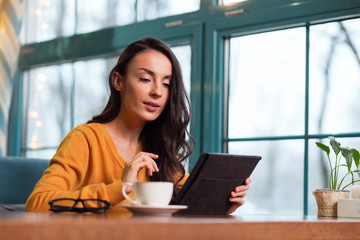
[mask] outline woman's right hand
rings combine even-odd
[[[121,178],[122,182],[126,182],[131,183],[137,182],[138,178],[138,174],[140,170],[144,167],[146,167],[148,175],[152,176],[153,172],[158,172],[159,170],[156,163],[153,159],[157,159],[159,156],[155,154],[146,152],[140,152],[137,154],[132,158],[127,161],[126,161],[124,170]]]

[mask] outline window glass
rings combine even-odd
[[[26,157],[33,158],[38,158],[46,160],[50,160],[52,156],[56,153],[57,148],[53,147],[49,148],[43,149],[27,149],[26,152]]]
[[[166,0],[138,0],[137,6],[138,16],[137,15],[138,21],[150,20],[157,18],[179,14],[199,10],[200,4],[200,0],[174,0],[170,1]]]
[[[359,62],[360,44],[360,19],[354,19],[341,22],[335,22],[317,25],[310,28],[310,105],[309,132],[313,134],[322,133],[328,133],[360,132],[359,120],[360,118],[360,108],[358,103],[358,98],[360,90],[360,66]]]
[[[305,28],[294,28],[285,30],[263,33],[240,37],[230,38],[230,45],[229,104],[229,138],[282,135],[303,134],[304,130],[305,68]]]
[[[26,148],[35,149],[52,147],[58,145],[64,136],[71,128],[69,114],[70,116],[71,88],[73,79],[72,76],[72,64],[63,64],[61,65],[57,65],[33,69],[26,73],[29,88],[28,91],[26,117]]]
[[[171,47],[171,49],[176,56],[180,64],[185,90],[190,100],[191,82],[191,46],[189,45],[182,45],[180,46],[175,46]],[[188,161],[184,161],[186,171],[189,171],[189,168]],[[188,126],[188,130],[190,133],[190,123]]]
[[[117,60],[117,56],[113,58],[105,59],[101,58],[92,60],[84,61],[79,61],[74,63],[75,75],[75,88],[74,95],[75,99],[74,104],[74,126],[85,123],[90,120],[93,116],[101,113],[105,106],[110,95],[108,83],[108,76],[111,70],[115,65]]]
[[[24,15],[25,15],[23,23],[23,37],[22,41],[27,43],[44,41],[56,38],[56,37],[67,36],[73,35],[75,30],[75,5],[76,1],[70,0],[27,0],[27,8]]]
[[[261,159],[251,176],[251,188],[247,193],[245,206],[238,209],[234,214],[273,214],[296,215],[301,215],[303,210],[303,180],[304,150],[304,144],[303,140],[284,140],[280,141],[229,142],[229,152],[233,154],[258,155],[262,156],[262,161]]]
[[[86,33],[106,28],[130,24],[136,22],[154,19],[199,10],[200,6],[200,0],[174,0],[170,1],[164,0],[129,0],[125,1],[111,0],[79,0],[75,1],[71,0],[29,0],[27,4],[24,23],[22,32],[23,42],[27,43],[44,41],[64,36],[70,36],[76,33]]]
[[[185,89],[189,98],[190,98],[191,82],[191,46],[189,45],[184,45],[180,46],[177,46],[171,47],[172,52],[173,51],[177,58],[180,64],[184,83]]]
[[[77,28],[76,33],[82,33],[89,32],[101,29],[108,27],[111,27],[133,23],[136,21],[136,17],[135,6],[136,0],[119,1],[117,0],[78,0],[78,11]]]

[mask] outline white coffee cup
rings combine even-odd
[[[123,196],[133,204],[138,205],[142,205],[154,207],[163,207],[169,204],[173,194],[173,182],[137,182],[135,183],[125,183],[122,188]],[[125,190],[127,186],[130,186],[134,192],[135,196],[135,200],[131,198],[126,194]]]

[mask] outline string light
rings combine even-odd
[[[50,27],[49,26],[47,23],[43,23],[39,26],[41,26],[41,29],[46,30]]]
[[[35,142],[31,142],[30,144],[30,148],[35,150],[36,148],[37,150],[38,146]]]
[[[30,148],[34,150],[38,149],[44,146],[40,143],[32,142],[30,144]]]
[[[44,11],[42,9],[38,9],[35,11],[35,15],[38,16],[38,17],[43,15]]]
[[[30,118],[38,118],[39,117],[39,113],[36,111],[30,110],[29,113],[28,112]]]
[[[43,121],[39,120],[37,121],[36,122],[36,126],[40,128],[41,127],[43,126]]]
[[[43,84],[38,84],[37,87],[36,87],[38,91],[42,91],[44,88]]]
[[[49,26],[48,20],[45,15],[49,15],[49,11],[48,9],[51,7],[52,3],[50,0],[40,0],[42,1],[38,2],[38,6],[36,10],[34,15],[38,18],[37,21],[40,22],[39,25],[40,29],[44,31],[45,31],[49,30],[50,24]],[[46,14],[47,12],[48,14]]]
[[[35,150],[41,148],[42,146],[41,142],[39,142],[39,136],[40,130],[38,129],[43,127],[44,123],[40,117],[40,112],[35,110],[29,110],[28,113],[29,118],[30,118],[34,119],[35,127],[33,130],[31,138],[29,145],[30,148]],[[47,77],[45,73],[41,72],[37,74],[36,74],[33,82],[35,86],[35,90],[37,91],[41,91],[44,89],[44,85],[47,81]],[[33,98],[34,104],[33,106],[36,110],[38,106],[39,108],[39,98],[37,97],[34,100]],[[40,96],[39,92],[36,96]]]
[[[44,85],[43,83],[47,81],[47,78],[45,74],[43,73],[39,73],[41,74],[38,74],[36,81],[37,84],[36,87],[37,90],[42,91],[44,89]]]
[[[49,7],[51,5],[51,1],[49,0],[43,0],[40,2],[40,6],[41,5],[45,7]]]
[[[38,76],[39,81],[44,82],[48,79],[47,78],[45,74],[43,73],[39,73]]]

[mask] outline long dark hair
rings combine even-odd
[[[152,49],[160,52],[166,56],[170,61],[172,65],[172,75],[168,102],[162,113],[156,120],[146,123],[140,135],[140,140],[142,145],[143,151],[151,152],[160,155],[156,161],[160,171],[149,178],[152,181],[169,181],[174,182],[174,176],[177,180],[175,184],[183,178],[185,173],[184,167],[182,163],[190,156],[193,151],[195,144],[194,140],[187,130],[187,127],[190,121],[191,111],[189,99],[185,91],[179,62],[169,47],[162,41],[158,39],[150,37],[146,37],[129,45],[120,56],[116,65],[111,71],[108,78],[110,89],[110,96],[106,106],[102,113],[92,118],[88,123],[106,123],[112,121],[118,115],[121,105],[120,92],[115,89],[113,85],[113,74],[116,72],[125,77],[128,65],[135,55],[147,49]],[[193,146],[192,146],[185,140],[187,135]]]

